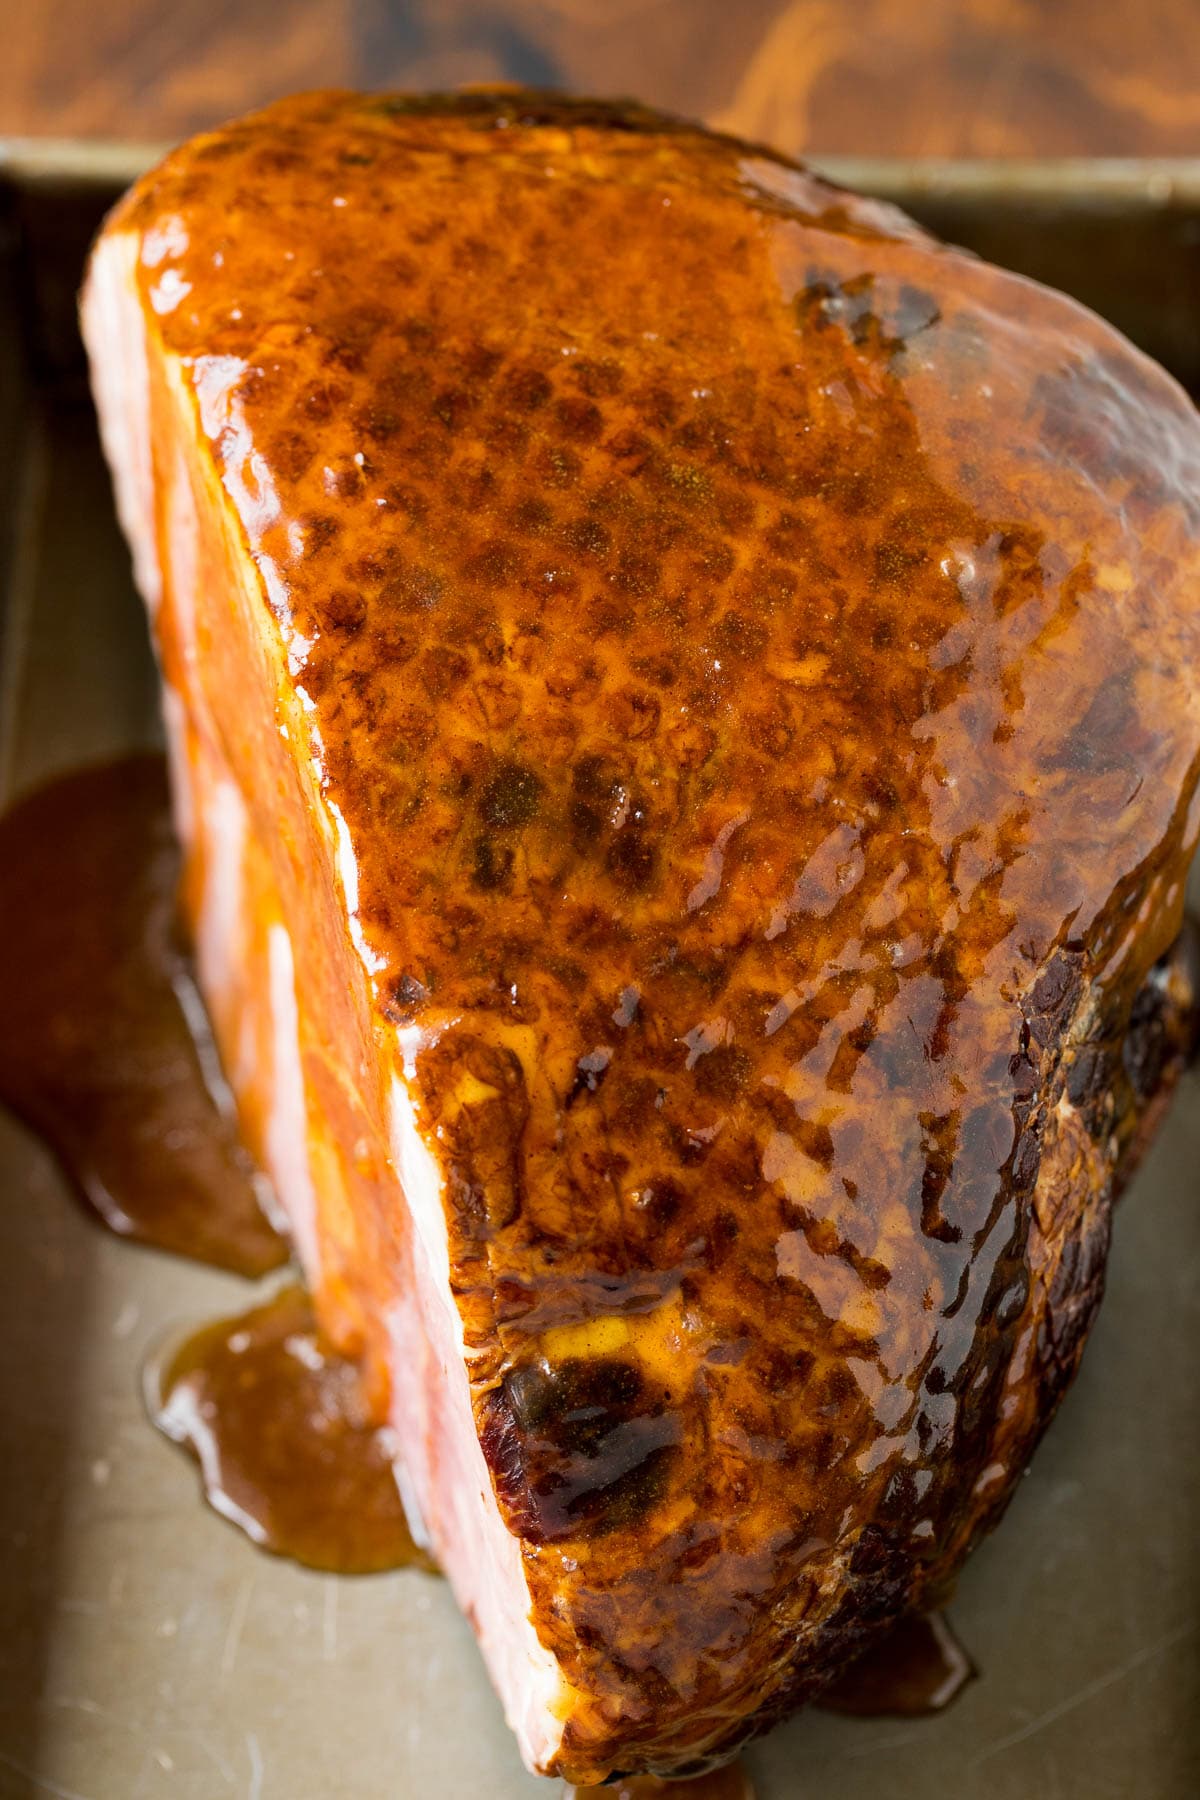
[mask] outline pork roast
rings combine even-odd
[[[938,244],[891,208],[853,197],[770,152],[641,111],[509,91],[426,98],[308,95],[191,141],[134,188],[98,239],[82,308],[104,438],[162,665],[176,807],[201,978],[247,1139],[274,1179],[322,1318],[396,1428],[403,1496],[469,1615],[529,1766],[574,1777],[698,1769],[810,1696],[899,1616],[938,1601],[969,1546],[996,1520],[1076,1366],[1102,1286],[1112,1200],[1178,1071],[1191,1033],[1193,977],[1176,943],[1198,818],[1200,429],[1183,392],[1107,326],[1071,301]]]

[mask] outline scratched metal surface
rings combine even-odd
[[[171,1328],[249,1303],[247,1284],[111,1240],[82,1216],[39,1146],[0,1112],[0,1800],[55,1795],[71,1800],[417,1800],[550,1800],[560,1789],[523,1773],[467,1631],[442,1584],[414,1572],[364,1579],[326,1579],[265,1557],[200,1505],[193,1469],[149,1429],[138,1392],[146,1352]],[[966,1570],[952,1616],[984,1673],[957,1706],[939,1720],[863,1722],[813,1714],[783,1727],[748,1755],[762,1800],[1027,1800],[1183,1800],[1200,1791],[1200,1358],[1200,1076],[1191,1076],[1118,1221],[1107,1299],[1077,1384],[1003,1525]],[[73,381],[69,294],[111,169],[58,169],[0,184],[0,805],[57,769],[155,739],[154,677],[86,406]],[[989,241],[1010,220],[985,187],[954,190],[960,236]],[[1158,330],[1172,329],[1195,294],[1162,274],[1188,237],[1164,208]],[[1035,240],[1024,247],[1032,262],[1061,251]]]

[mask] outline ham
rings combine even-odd
[[[1195,984],[1180,938],[1183,879],[1197,833],[1200,429],[1186,396],[1108,327],[1069,301],[935,243],[895,211],[842,192],[773,154],[641,111],[508,91],[447,98],[303,96],[185,144],[120,202],[94,248],[82,308],[104,443],[161,663],[174,796],[200,979],[248,1145],[271,1175],[326,1331],[360,1362],[371,1407],[395,1426],[404,1501],[468,1614],[528,1766],[587,1782],[617,1771],[695,1772],[813,1695],[894,1621],[938,1602],[970,1546],[996,1520],[1075,1369],[1101,1289],[1111,1209],[1189,1048]]]

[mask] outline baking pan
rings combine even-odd
[[[177,1326],[250,1304],[248,1284],[113,1240],[84,1216],[38,1143],[0,1114],[0,1797],[75,1800],[545,1800],[560,1790],[523,1773],[467,1630],[442,1583],[414,1571],[354,1580],[324,1577],[266,1557],[201,1505],[193,1468],[154,1434],[143,1415],[139,1375],[148,1351]],[[1107,1297],[1078,1381],[1000,1529],[966,1568],[950,1615],[982,1673],[952,1710],[928,1721],[853,1720],[813,1712],[779,1729],[747,1756],[763,1800],[1185,1800],[1200,1792],[1199,1510],[1200,1077],[1192,1074],[1118,1217]],[[154,673],[87,401],[73,305],[87,242],[105,207],[150,154],[121,146],[0,145],[0,807],[52,772],[157,740]],[[1194,388],[1200,387],[1200,163],[983,165],[840,163],[833,174],[903,205],[945,236],[1068,288],[1111,317]]]

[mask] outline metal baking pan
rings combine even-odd
[[[266,1557],[201,1505],[194,1470],[149,1429],[138,1387],[145,1354],[170,1328],[249,1304],[247,1284],[110,1238],[83,1216],[46,1153],[3,1112],[0,1119],[0,1800],[52,1795],[64,1800],[535,1800],[559,1790],[523,1773],[470,1637],[443,1584],[413,1571],[355,1580],[323,1577]],[[1001,1528],[965,1570],[951,1615],[982,1673],[951,1711],[927,1721],[865,1721],[811,1713],[779,1729],[747,1755],[762,1800],[1084,1800],[1183,1800],[1200,1792],[1200,1360],[1196,1353],[1200,1320],[1200,1075],[1192,1074],[1119,1216],[1105,1304],[1078,1381]],[[105,207],[151,153],[121,147],[0,144],[0,807],[53,772],[156,740],[154,672],[86,396],[73,304],[87,242]],[[904,205],[943,235],[1076,292],[1200,389],[1200,163],[839,164],[832,174]]]

